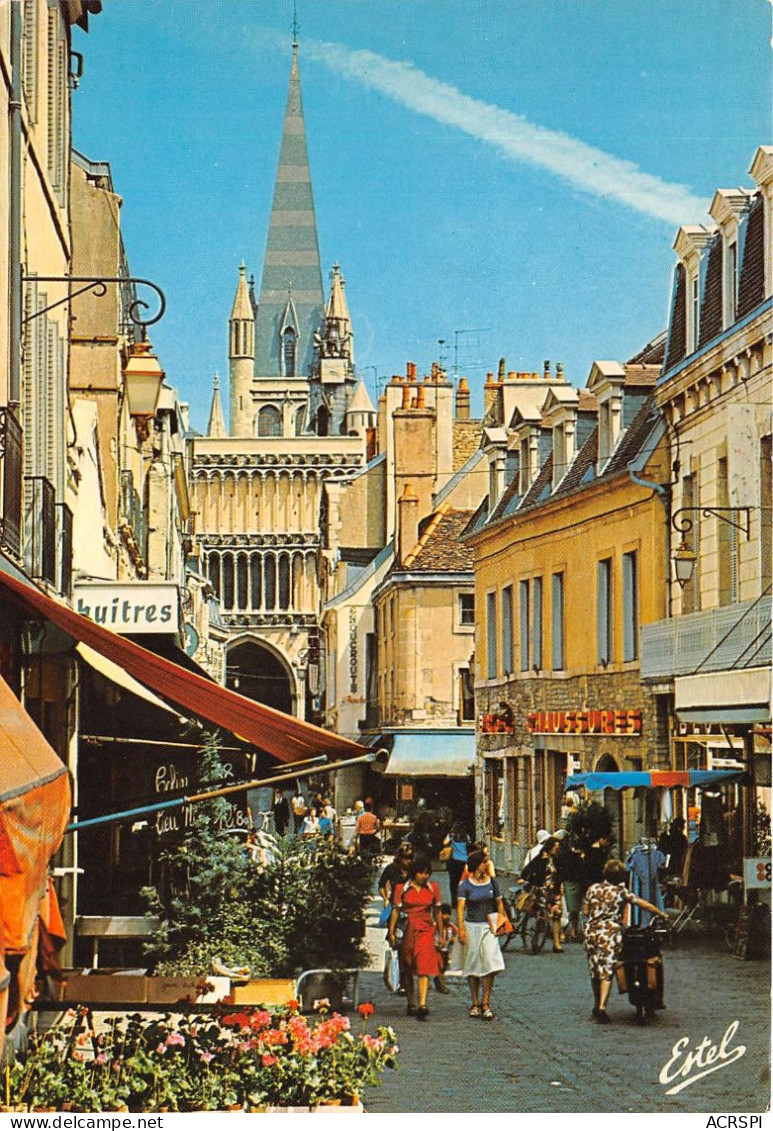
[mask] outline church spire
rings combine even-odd
[[[207,434],[208,438],[221,438],[227,436],[228,434],[225,424],[224,415],[221,402],[219,388],[219,373],[214,373],[213,392]]]
[[[324,296],[298,66],[297,29],[295,25],[291,69],[282,140],[271,214],[257,315],[255,378],[306,377],[313,359],[314,333],[322,326],[324,314]],[[288,326],[285,317],[290,293],[297,326]],[[287,372],[287,359],[293,359],[293,372]],[[292,342],[283,341],[283,335],[296,335]]]

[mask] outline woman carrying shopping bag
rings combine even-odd
[[[508,923],[497,878],[490,876],[488,857],[481,851],[473,851],[467,861],[468,877],[461,880],[458,887],[457,916],[459,938],[464,946],[464,962],[463,973],[467,977],[472,1001],[470,1016],[492,1020],[494,1015],[491,1009],[491,995],[496,974],[505,968],[504,959],[495,933],[492,929],[490,916],[499,915],[499,922]]]

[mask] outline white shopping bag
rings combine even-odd
[[[387,946],[385,950],[384,961],[384,971],[383,975],[385,984],[390,991],[394,993],[398,992],[400,988],[400,972],[398,951]]]

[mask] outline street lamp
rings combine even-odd
[[[675,578],[682,589],[691,581],[697,556],[695,552],[683,536],[681,543],[674,552],[673,557],[673,561]]]
[[[152,352],[151,343],[144,339],[130,345],[123,375],[128,411],[134,419],[138,437],[141,442],[148,438],[150,420],[155,416],[165,373],[161,368],[157,357]]]
[[[692,578],[697,555],[687,540],[687,536],[693,529],[693,518],[681,516],[700,514],[705,518],[712,517],[744,533],[748,542],[750,535],[750,524],[751,506],[728,507],[698,506],[680,508],[673,514],[671,522],[675,531],[682,535],[681,543],[674,552],[673,559],[675,579],[683,590]]]

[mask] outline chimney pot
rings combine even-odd
[[[505,377],[506,365],[506,360],[503,356],[499,361],[498,376],[498,381],[500,382],[504,381]]]
[[[410,399],[411,395],[409,386],[405,383],[402,387],[402,398],[401,409],[406,410],[410,407]]]
[[[516,372],[514,371],[509,371],[507,375],[508,379],[508,380],[512,380],[516,378]]]
[[[544,378],[549,379],[551,374],[550,373],[550,360],[545,360],[543,364],[544,368]]]
[[[418,409],[424,409],[425,405],[425,389],[423,385],[419,385],[417,391],[415,406]]]
[[[563,380],[563,363],[559,361],[556,365],[556,378],[559,380]]]

